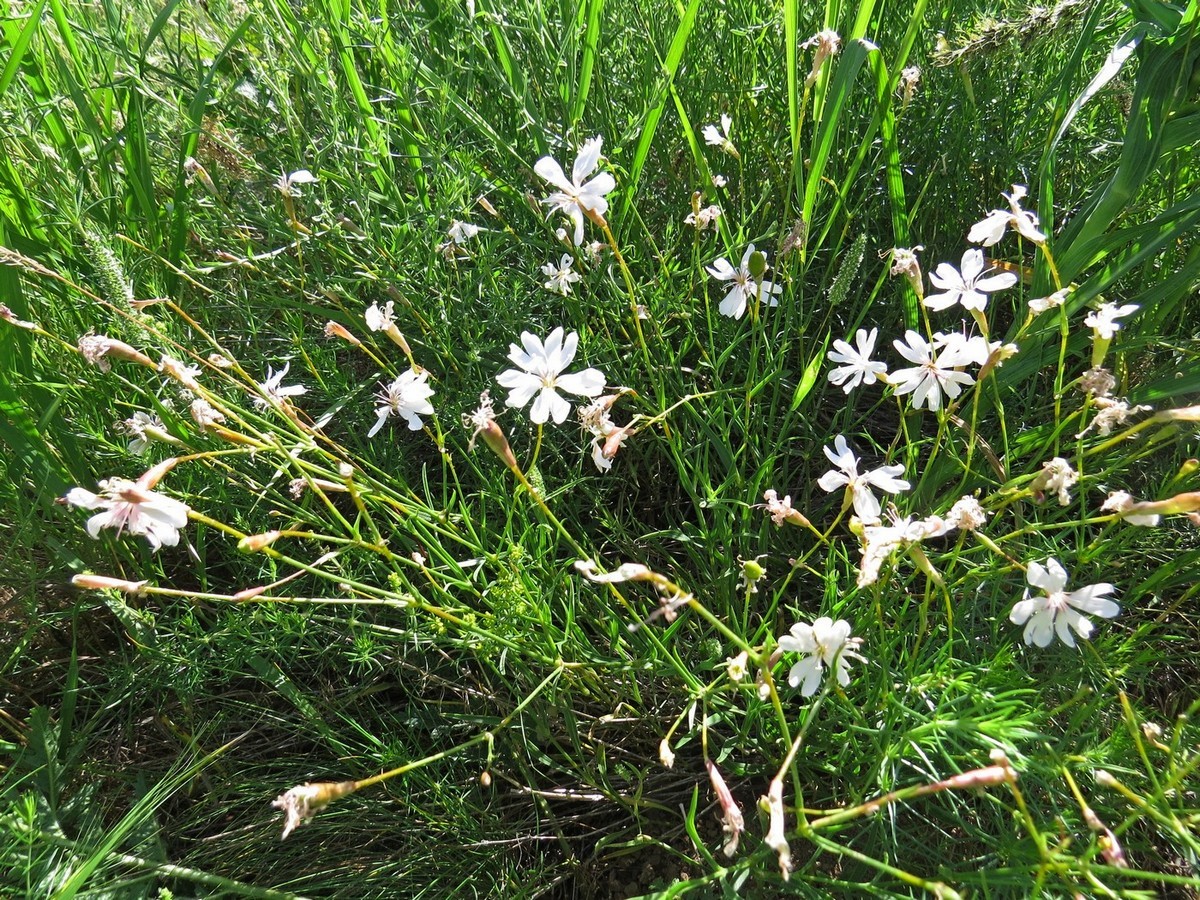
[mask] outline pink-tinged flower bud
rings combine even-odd
[[[706,758],[705,763],[713,789],[723,813],[722,820],[726,841],[723,851],[727,857],[734,857],[741,835],[745,828],[743,815],[717,767],[711,760]]]
[[[786,839],[785,814],[782,799],[782,782],[777,778],[770,783],[767,795],[760,798],[759,807],[770,816],[768,830],[763,842],[777,853],[779,866],[784,880],[789,880],[792,869],[790,847]]]
[[[175,456],[164,460],[144,473],[137,481],[137,485],[148,490],[152,490],[157,484],[179,461]]]
[[[103,372],[107,372],[111,368],[110,357],[133,362],[156,369],[154,362],[147,356],[126,343],[106,336],[88,334],[80,337],[77,343],[77,348],[86,361],[96,366]]]
[[[272,530],[267,532],[245,537],[240,540],[237,547],[240,552],[247,553],[253,553],[258,552],[273,544],[281,535],[280,530]]]
[[[355,346],[361,346],[361,341],[341,324],[331,320],[325,326],[324,332],[327,337],[336,337],[348,342]]]
[[[144,580],[136,582],[105,576],[86,574],[79,574],[72,577],[72,585],[83,590],[117,590],[129,594],[140,594],[148,581]]]
[[[28,330],[38,330],[39,326],[35,323],[19,319],[13,311],[6,305],[0,303],[0,319],[16,327]]]

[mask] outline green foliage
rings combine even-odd
[[[6,686],[0,892],[32,896],[676,896],[1149,895],[1197,889],[1194,576],[1197,358],[1197,4],[1104,3],[982,10],[977,4],[624,2],[371,4],[342,0],[83,5],[48,0],[24,5],[0,27],[0,263],[0,538]],[[828,381],[834,342],[877,327],[875,358],[893,360],[892,339],[961,327],[1020,348],[958,368],[978,381],[934,411],[877,382],[845,393]],[[889,276],[895,249],[921,245],[924,265],[960,264],[968,228],[1015,182],[1029,185],[1046,244],[1005,236],[986,255],[1018,277],[976,314],[921,306],[926,281]],[[572,372],[596,366],[610,383],[609,420],[592,422],[611,471],[595,466],[591,433],[502,406],[509,344],[562,327],[580,337]],[[859,470],[896,464],[912,488],[885,499],[920,522],[977,496],[989,521],[887,548],[875,580],[861,576],[874,533],[851,521],[851,495],[817,485],[838,434],[863,456]],[[1122,609],[1077,648],[1029,646],[1009,618],[1031,565],[1055,557],[1071,573],[1067,591],[1110,582]],[[192,508],[178,544],[152,553],[133,527],[83,535],[87,512],[54,501],[73,487],[139,475],[172,458],[150,486]],[[617,186],[579,248],[557,237],[535,161],[549,154],[566,169],[593,135]],[[789,686],[791,626],[825,617],[850,623],[848,682],[827,675],[816,692]],[[375,437],[375,392],[415,369],[436,393],[416,430],[392,414]],[[280,843],[271,800],[296,785],[355,784]],[[1110,423],[1079,379],[1101,361],[1114,371],[1114,396],[1154,407]],[[746,312],[734,320],[718,310],[731,284],[708,273],[721,257],[736,268],[753,242]],[[1140,528],[1100,505],[1112,490],[1167,503],[1155,528]],[[721,772],[746,825],[737,854],[724,854],[723,807],[707,765]],[[513,459],[496,455],[496,433],[461,423],[491,390]],[[1102,303],[1139,305],[1109,341],[1081,324]],[[140,591],[64,589],[70,577],[92,573],[146,584]],[[136,349],[91,365],[77,341],[92,332]],[[1042,472],[1058,456],[1080,475],[1061,506]],[[543,287],[565,253],[579,279],[565,295]],[[396,333],[366,327],[365,310],[391,305]],[[810,35],[839,32],[840,52],[820,61]],[[764,506],[768,490],[791,498],[777,528]],[[288,365],[281,385],[307,388],[282,400],[263,385]],[[712,204],[722,211],[709,229],[683,222]],[[1039,314],[1028,305],[1061,289],[1066,302]],[[704,135],[725,114],[732,123],[724,142]],[[456,220],[482,227],[470,238],[448,237]]]

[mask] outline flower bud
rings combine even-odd
[[[117,590],[129,594],[139,594],[148,582],[144,580],[136,582],[104,576],[89,574],[74,575],[71,582],[73,586],[85,590]]]
[[[275,542],[281,535],[280,530],[272,530],[264,533],[248,536],[241,539],[236,547],[240,552],[247,553],[253,553],[261,551]]]
[[[348,342],[355,346],[361,346],[361,341],[350,332],[341,324],[331,320],[325,326],[324,332],[327,337],[336,337]]]

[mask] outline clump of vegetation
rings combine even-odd
[[[1064,2],[1051,9],[860,5],[856,8],[684,3],[651,16],[633,4],[588,0],[557,15],[519,0],[399,9],[348,3],[84,5],[27,3],[4,25],[0,184],[0,388],[7,708],[1,854],[8,891],[29,896],[671,896],[1066,894],[1133,897],[1198,890],[1195,582],[1200,517],[1195,292],[1200,279],[1194,114],[1198,16],[1191,6]]]

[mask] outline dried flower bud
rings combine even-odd
[[[293,830],[313,817],[331,802],[354,792],[356,786],[354,781],[309,783],[292,788],[274,800],[272,806],[285,812],[285,824],[281,839],[286,839]]]
[[[661,763],[665,768],[669,769],[673,768],[676,757],[667,738],[663,738],[660,742],[659,749],[659,758]]]

